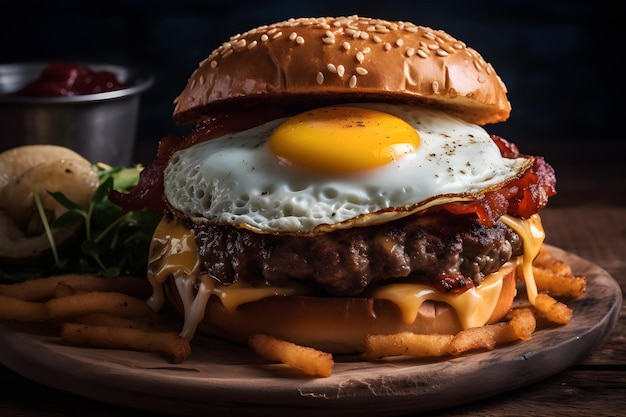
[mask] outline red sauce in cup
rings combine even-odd
[[[106,71],[94,71],[83,65],[72,64],[65,62],[52,62],[43,69],[39,78],[17,91],[14,95],[28,97],[50,97],[92,94],[120,89],[125,86],[119,81],[113,73]]]

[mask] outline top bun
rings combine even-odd
[[[443,31],[415,25],[408,22],[392,22],[384,20],[352,16],[333,18],[299,18],[260,27],[232,37],[211,53],[192,74],[185,89],[175,100],[174,121],[180,124],[199,123],[213,113],[229,112],[253,106],[304,104],[316,99],[326,104],[353,101],[401,101],[441,108],[469,122],[482,125],[507,120],[511,109],[506,94],[505,86],[490,64],[486,62],[478,52]]]

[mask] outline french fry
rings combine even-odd
[[[331,354],[312,348],[299,345],[264,334],[257,334],[249,337],[249,346],[261,357],[269,361],[274,361],[283,363],[308,375],[322,377],[330,377],[335,364]]]
[[[365,360],[374,360],[389,356],[393,356],[404,355],[418,357],[434,357],[446,355],[450,344],[454,336],[447,334],[417,334],[409,332],[402,332],[400,333],[385,335],[368,335],[365,342],[365,351],[363,355]]]
[[[31,301],[43,300],[55,297],[57,286],[60,282],[74,289],[75,292],[94,291],[120,292],[140,298],[147,298],[151,292],[150,284],[145,279],[127,276],[115,277],[107,278],[89,274],[69,274],[28,280],[23,282],[12,284],[0,284],[0,295]]]
[[[66,296],[75,294],[76,292],[73,287],[72,287],[64,282],[59,282],[56,286],[55,290],[55,294],[54,298],[61,298]]]
[[[493,350],[497,345],[514,342],[520,340],[529,340],[536,327],[536,321],[531,309],[515,309],[512,314],[512,319],[508,322],[501,322],[474,328],[463,330],[456,334],[450,344],[449,353],[453,355],[458,355],[470,350],[480,349]]]
[[[536,319],[531,309],[529,308],[520,308],[512,310],[512,317],[508,324],[516,337],[521,340],[529,340],[536,328]]]
[[[172,358],[173,363],[183,363],[191,353],[191,348],[189,342],[178,334],[172,331],[166,332],[154,332],[131,328],[104,326],[92,326],[76,323],[67,323],[62,326],[61,337],[69,343],[77,345],[117,349],[127,349],[164,354]]]
[[[50,318],[59,319],[70,318],[92,313],[108,313],[125,317],[148,315],[154,314],[152,309],[143,301],[139,299],[125,294],[113,292],[97,292],[79,293],[60,298],[54,298],[44,303],[49,312]]]
[[[573,313],[571,309],[565,304],[556,300],[546,293],[539,293],[536,297],[534,306],[537,311],[548,320],[551,322],[559,324],[568,324],[572,317]]]
[[[533,273],[538,290],[542,292],[547,292],[556,297],[576,298],[582,296],[586,291],[586,281],[585,277],[577,275],[563,275],[551,269],[533,266]]]
[[[156,313],[154,315],[134,317],[131,318],[118,316],[108,313],[92,313],[81,316],[75,317],[74,322],[87,325],[94,326],[122,327],[140,329],[150,331],[169,330],[169,327],[162,322]]]
[[[576,298],[582,296],[586,291],[586,277],[574,274],[570,266],[566,263],[556,258],[552,255],[547,247],[543,244],[538,255],[533,262],[533,273],[537,287],[540,292],[547,292],[556,297]]]
[[[498,345],[521,340],[529,340],[536,327],[536,320],[532,310],[528,308],[521,308],[512,310],[512,317],[510,321],[497,323],[463,330],[455,335],[441,334],[416,334],[407,332],[385,335],[370,335],[366,338],[365,349],[363,356],[365,360],[374,360],[389,356],[404,355],[420,357],[436,357],[448,355],[456,356],[471,350],[482,349],[492,350]]]
[[[546,269],[551,271],[558,275],[567,276],[574,276],[570,266],[566,263],[554,257],[546,246],[542,245],[539,253],[533,262],[533,265],[539,268]]]
[[[49,311],[43,303],[31,301],[27,301],[1,295],[0,296],[0,319],[11,321],[36,323],[37,322],[46,322],[49,318]]]
[[[476,327],[463,330],[456,334],[452,340],[449,347],[449,353],[453,355],[460,355],[460,354],[470,350],[481,349],[492,350],[496,347],[497,338],[503,339],[504,338],[503,334],[509,331],[507,323],[504,322],[480,327]]]

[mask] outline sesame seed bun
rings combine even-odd
[[[442,108],[469,122],[482,125],[504,121],[509,117],[511,108],[506,95],[506,87],[490,64],[486,62],[478,52],[443,31],[415,25],[407,22],[396,22],[352,16],[335,18],[308,18],[294,19],[257,28],[233,37],[211,53],[192,74],[185,89],[175,100],[174,120],[180,124],[199,123],[212,113],[228,112],[254,105],[276,105],[285,106],[317,100],[326,104],[355,100],[400,101]]]

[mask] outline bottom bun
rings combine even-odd
[[[225,309],[218,297],[210,297],[203,320],[199,323],[197,331],[203,334],[224,339],[241,344],[247,344],[249,337],[255,334],[268,334],[303,346],[307,346],[331,353],[349,353],[364,352],[365,337],[369,334],[391,334],[405,331],[424,334],[455,334],[463,329],[454,309],[445,303],[427,301],[420,307],[416,320],[409,324],[403,322],[401,311],[393,302],[383,299],[292,296],[276,296],[240,305],[235,311]],[[516,293],[516,268],[512,268],[512,272],[505,275],[499,301],[488,323],[500,321],[509,311]],[[166,280],[165,293],[177,312],[184,318],[184,309],[173,278]]]

